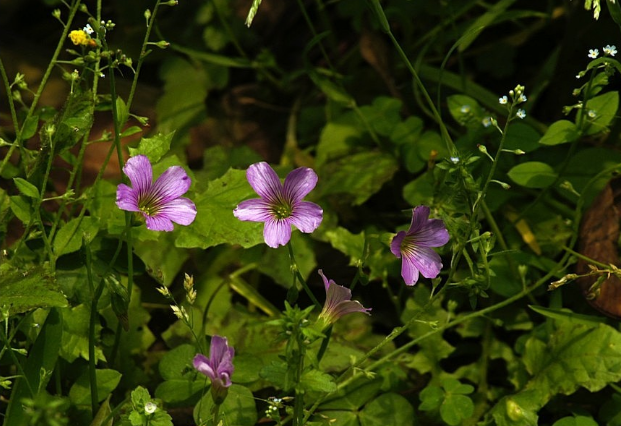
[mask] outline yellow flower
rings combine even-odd
[[[82,30],[74,30],[70,32],[69,37],[75,46],[76,45],[88,45],[90,41],[90,37]]]

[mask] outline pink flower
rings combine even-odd
[[[194,368],[209,378],[212,384],[212,394],[217,395],[226,395],[225,389],[232,385],[231,378],[234,371],[232,360],[234,356],[234,349],[228,346],[228,340],[224,337],[214,335],[211,340],[210,355],[208,358],[202,354],[198,354],[194,357],[193,362]]]
[[[233,212],[236,217],[243,221],[264,222],[264,238],[267,245],[273,248],[287,244],[291,237],[291,224],[304,233],[312,233],[320,224],[323,217],[323,210],[317,204],[301,200],[316,186],[318,178],[315,172],[309,168],[298,168],[290,172],[286,178],[283,185],[274,170],[265,161],[250,166],[247,171],[247,178],[251,186],[261,198],[242,201]]]
[[[148,229],[156,231],[173,231],[173,222],[183,225],[188,225],[193,222],[197,213],[195,204],[187,198],[181,197],[190,187],[191,181],[183,168],[179,166],[170,167],[153,183],[152,178],[152,167],[147,157],[143,155],[138,155],[129,159],[123,168],[123,172],[127,175],[131,183],[132,187],[122,184],[118,185],[116,203],[120,209],[133,212],[139,212],[146,220],[146,225]]]
[[[443,266],[440,257],[431,247],[439,247],[444,245],[449,241],[450,237],[442,220],[438,219],[428,219],[430,209],[426,206],[416,206],[412,212],[412,221],[409,230],[398,232],[391,242],[391,252],[398,258],[402,258],[402,264],[401,275],[407,285],[414,285],[418,281],[419,273],[428,278],[436,278]]]
[[[352,295],[350,289],[336,284],[333,280],[330,280],[324,275],[322,270],[318,271],[324,282],[326,293],[326,300],[319,316],[319,318],[324,320],[326,324],[331,324],[343,316],[351,313],[360,312],[369,315],[370,308],[364,308],[360,302],[351,300]]]

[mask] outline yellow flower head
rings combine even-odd
[[[90,44],[90,37],[88,36],[84,30],[74,30],[70,32],[69,37],[75,46],[76,45],[85,45],[85,46]]]

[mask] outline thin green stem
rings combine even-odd
[[[47,68],[40,83],[31,105],[25,118],[21,128],[17,125],[16,130],[16,137],[15,141],[10,148],[0,167],[0,175],[16,148],[21,146],[21,138],[25,125],[33,114],[53,69],[55,67],[57,59],[61,52],[69,31],[72,22],[82,0],[76,0],[71,7],[66,24],[64,28],[58,43]],[[11,94],[10,89],[6,94],[10,98]]]
[[[36,394],[22,366],[11,347],[6,335],[4,331],[0,327],[0,339],[5,347],[8,348],[9,355],[12,359],[13,363],[17,368],[22,378],[25,382],[31,395],[33,398]]]
[[[289,251],[289,255],[291,264],[291,269],[294,275],[294,280],[293,285],[295,285],[295,278],[296,276],[300,283],[311,300],[318,309],[322,310],[322,305],[317,299],[312,292],[308,286],[304,278],[299,271],[298,266],[296,262],[291,240],[287,245]]]
[[[91,305],[89,325],[89,372],[91,400],[92,417],[96,415],[98,408],[97,375],[96,374],[96,355],[95,351],[96,345],[95,330],[95,326],[97,319],[97,310],[98,302],[103,290],[103,280],[98,284],[97,289],[94,288],[92,272],[92,261],[90,248],[89,244],[84,243],[86,257],[87,282],[91,293]]]

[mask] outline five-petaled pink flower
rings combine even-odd
[[[298,168],[290,172],[286,178],[283,185],[274,170],[265,161],[250,166],[247,171],[247,178],[252,188],[262,198],[246,200],[240,203],[234,211],[234,216],[243,221],[264,222],[264,239],[266,244],[273,248],[287,244],[291,237],[291,224],[302,232],[311,234],[320,224],[323,217],[323,210],[317,204],[301,200],[316,186],[318,178],[315,172],[309,168]]]
[[[120,209],[133,212],[140,212],[146,220],[146,225],[149,230],[160,231],[173,231],[173,222],[183,225],[188,225],[193,222],[197,213],[195,205],[189,198],[180,197],[190,188],[191,180],[183,168],[179,166],[170,167],[153,183],[152,167],[148,158],[143,155],[138,155],[129,159],[123,168],[123,172],[127,175],[131,183],[132,187],[122,184],[118,185],[116,203]]]
[[[390,246],[392,253],[398,258],[402,258],[402,265],[401,274],[407,285],[414,285],[418,281],[419,273],[428,279],[437,277],[443,265],[439,255],[430,247],[439,247],[445,245],[450,238],[443,221],[439,219],[428,219],[430,210],[428,206],[416,206],[412,212],[412,221],[408,232],[400,231],[393,239]]]
[[[234,349],[228,346],[228,340],[224,337],[214,335],[211,340],[210,353],[208,358],[202,354],[198,354],[194,357],[193,362],[194,368],[209,378],[212,385],[212,393],[214,400],[218,397],[223,399],[226,395],[226,389],[232,385],[231,377],[234,371],[234,366],[232,362],[234,355]]]
[[[326,300],[319,316],[319,318],[324,320],[327,325],[333,323],[341,317],[348,314],[358,312],[364,313],[368,315],[371,308],[364,308],[360,302],[351,300],[352,295],[350,289],[336,284],[333,280],[330,280],[324,275],[322,270],[318,271],[323,280],[326,292]]]

